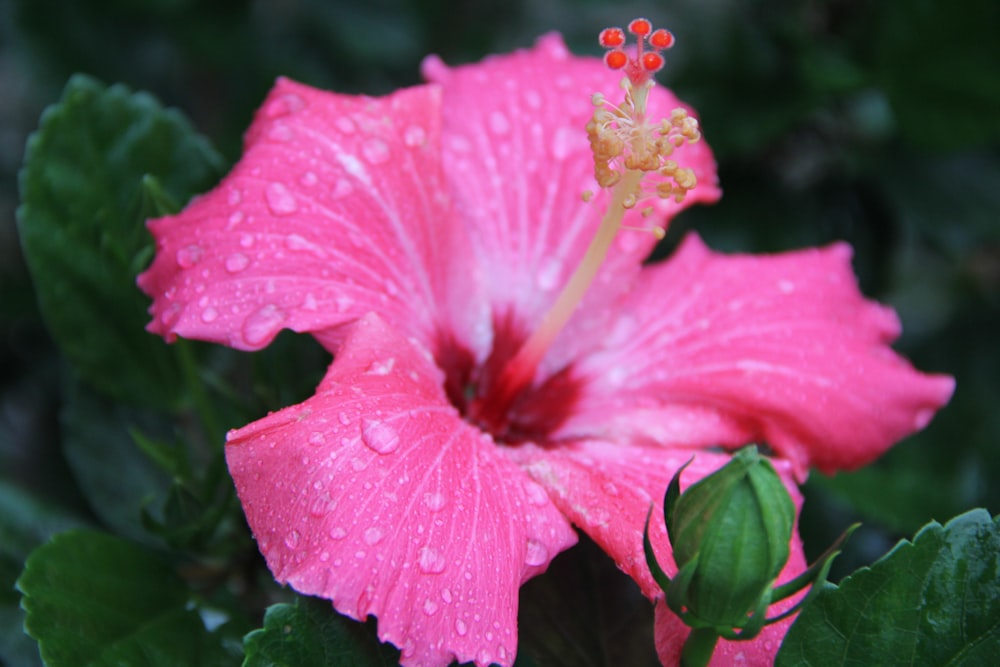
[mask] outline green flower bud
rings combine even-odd
[[[763,625],[767,607],[772,601],[772,584],[786,563],[795,519],[795,506],[783,483],[768,460],[759,455],[755,446],[748,446],[739,451],[724,467],[694,484],[678,497],[679,472],[672,483],[673,493],[668,491],[665,510],[667,528],[679,572],[666,589],[668,605],[692,627],[714,628],[721,635],[729,637],[737,627],[755,635]]]

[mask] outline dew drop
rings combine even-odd
[[[327,551],[323,551],[319,556],[319,560],[322,562],[326,562],[329,561],[330,557],[330,553]]]
[[[427,137],[425,129],[418,125],[409,125],[404,132],[404,141],[405,145],[412,148],[424,146],[426,143]]]
[[[233,189],[229,191],[227,196],[227,200],[230,205],[235,206],[239,204],[242,200],[242,196],[241,192],[237,189]]]
[[[321,258],[326,258],[326,253],[321,247],[298,234],[290,234],[286,239],[286,247],[293,251],[302,251],[309,252]]]
[[[176,261],[180,268],[190,268],[198,263],[201,259],[203,254],[203,250],[200,246],[192,244],[179,249],[176,254]]]
[[[241,211],[235,211],[229,216],[228,221],[229,229],[241,223],[245,219],[245,214]]]
[[[494,134],[501,135],[507,134],[510,130],[510,122],[505,114],[498,110],[493,110],[488,117],[488,127]]]
[[[231,273],[237,273],[246,269],[250,262],[249,258],[245,255],[241,253],[235,253],[229,256],[228,256],[224,263],[225,270]]]
[[[779,280],[777,285],[780,292],[784,294],[790,294],[795,291],[795,284],[791,281],[782,279],[784,280]]]
[[[310,434],[308,441],[310,445],[317,446],[322,446],[326,441],[325,435],[321,432],[315,431]]]
[[[542,98],[539,92],[533,89],[529,89],[524,92],[523,96],[528,107],[537,110],[541,108],[542,104]]]
[[[542,506],[547,505],[548,497],[544,489],[536,482],[530,480],[525,483],[524,487],[527,497],[529,503],[536,506]]]
[[[345,412],[339,412],[338,419],[342,425],[346,426],[350,424],[351,422],[350,416]]]
[[[311,171],[306,171],[300,178],[300,183],[305,186],[309,187],[314,185],[318,182],[318,178],[316,174]]]
[[[246,249],[248,249],[253,246],[254,242],[254,236],[249,233],[242,233],[240,239],[240,246]]]
[[[201,314],[201,318],[204,323],[210,323],[214,321],[218,318],[218,311],[212,307],[208,307],[203,310]]]
[[[443,601],[447,604],[451,604],[453,601],[453,595],[449,588],[444,588],[441,592],[441,596]]]
[[[432,616],[436,613],[438,609],[438,604],[428,597],[425,601],[422,607],[424,613],[428,616]]]
[[[256,346],[264,342],[276,334],[286,320],[286,314],[273,304],[267,304],[248,316],[244,322],[242,330],[244,341],[251,346]]]
[[[374,526],[367,529],[364,534],[364,540],[369,546],[373,546],[379,543],[384,538],[384,532],[380,527]]]
[[[390,374],[395,364],[395,359],[391,357],[384,360],[377,360],[372,362],[368,367],[366,371],[367,374],[379,376],[385,376]]]
[[[543,544],[535,540],[529,539],[526,546],[525,564],[532,567],[544,564],[548,558],[548,550]]]
[[[494,662],[490,653],[486,648],[480,650],[477,654],[477,664],[488,665],[492,664]]]
[[[285,542],[286,546],[290,549],[295,549],[299,546],[300,540],[300,535],[297,530],[293,530],[287,534],[285,538]]]
[[[430,574],[437,574],[444,571],[446,564],[446,560],[444,556],[432,548],[424,546],[420,551],[418,557],[418,565],[423,572]]]
[[[277,123],[268,130],[267,135],[272,141],[284,143],[290,141],[294,138],[294,133],[291,128],[283,123]]]
[[[304,108],[306,104],[302,98],[295,94],[291,93],[287,93],[275,98],[268,102],[265,108],[265,114],[270,118],[275,118],[297,112]]]
[[[459,636],[465,636],[468,631],[467,625],[462,619],[457,619],[455,622],[455,630]]]
[[[362,435],[362,440],[369,448],[378,453],[383,455],[388,454],[398,449],[400,442],[400,437],[398,432],[391,425],[381,421],[367,418],[363,418],[361,423]]]
[[[566,127],[560,127],[555,133],[552,142],[551,149],[554,158],[558,160],[564,160],[570,155],[578,140],[580,133],[573,129]]]
[[[334,187],[330,195],[335,199],[340,199],[346,197],[352,193],[354,189],[350,181],[344,178],[339,178],[335,183]]]
[[[441,492],[436,492],[432,493],[425,493],[423,499],[424,504],[431,512],[437,512],[444,508],[446,504],[446,498]]]
[[[355,132],[356,126],[352,119],[346,116],[341,116],[336,119],[335,124],[336,128],[345,134],[351,134]]]
[[[386,142],[378,138],[369,138],[363,142],[361,149],[363,156],[370,164],[375,165],[383,164],[388,161],[391,155],[390,149]]]
[[[273,182],[266,187],[265,196],[267,204],[272,213],[276,215],[289,215],[297,211],[298,205],[295,198],[284,184],[277,182]]]
[[[543,260],[537,276],[537,284],[539,288],[544,291],[551,291],[557,286],[559,277],[562,270],[562,264],[558,259],[550,257]]]
[[[330,538],[334,540],[341,540],[345,538],[347,534],[346,530],[342,527],[338,526],[330,529],[329,534]]]

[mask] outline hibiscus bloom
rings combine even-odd
[[[614,106],[591,93],[615,97],[621,75],[597,59],[572,57],[555,34],[527,50],[452,69],[433,56],[422,66],[429,83],[379,98],[333,94],[280,78],[247,132],[244,156],[220,185],[178,214],[150,221],[158,254],[138,283],[153,300],[149,330],[171,339],[178,335],[255,351],[285,328],[314,335],[335,357],[314,396],[228,434],[225,454],[248,521],[275,579],[305,594],[327,597],[338,611],[356,619],[377,616],[379,637],[401,648],[403,665],[444,665],[454,660],[511,665],[516,652],[517,590],[577,540],[573,525],[593,538],[652,600],[661,596],[644,562],[641,533],[649,507],[657,507],[651,537],[668,575],[673,573],[659,502],[672,474],[695,452],[684,486],[726,463],[726,449],[766,441],[790,486],[812,466],[828,471],[862,466],[927,422],[953,391],[951,378],[921,375],[889,349],[900,328],[893,312],[859,295],[846,245],[762,257],[717,255],[691,235],[668,262],[643,267],[655,234],[623,229],[612,240],[581,303],[552,327],[551,309],[588,248],[604,213],[619,207],[626,227],[662,226],[684,206],[717,199],[714,159],[674,95],[660,87],[643,94],[643,114],[588,127],[588,121],[629,110],[629,98]],[[676,119],[661,127],[674,147],[645,201],[623,199],[615,182],[624,171],[604,130],[646,132],[645,117]],[[670,661],[687,632],[659,607],[657,633],[661,656]],[[772,658],[782,628],[769,628],[751,645],[719,648]],[[788,571],[803,567],[797,536]]]

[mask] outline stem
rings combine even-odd
[[[704,667],[709,664],[719,637],[715,631],[709,628],[692,629],[683,647],[680,663],[681,667]]]

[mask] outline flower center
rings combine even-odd
[[[540,324],[506,360],[501,370],[480,384],[468,407],[467,418],[495,435],[504,435],[510,419],[509,411],[522,392],[532,384],[543,356],[570,318],[597,274],[617,234],[623,229],[635,229],[652,233],[661,239],[665,231],[661,227],[633,228],[622,226],[625,214],[643,200],[653,197],[681,201],[697,183],[694,172],[670,159],[676,148],[700,138],[697,121],[682,108],[674,109],[668,118],[651,123],[647,117],[647,99],[654,84],[653,75],[665,64],[661,51],[673,46],[673,34],[663,29],[654,30],[647,19],[636,19],[629,24],[628,31],[636,37],[636,45],[626,50],[625,32],[619,28],[607,28],[600,33],[599,42],[607,51],[603,61],[610,69],[623,70],[624,101],[619,105],[612,104],[600,93],[593,94],[594,113],[586,129],[593,155],[595,178],[600,188],[610,190],[610,201],[592,240],[580,262]],[[584,201],[590,201],[594,193],[584,192]],[[644,214],[652,213],[652,208],[643,209]]]

